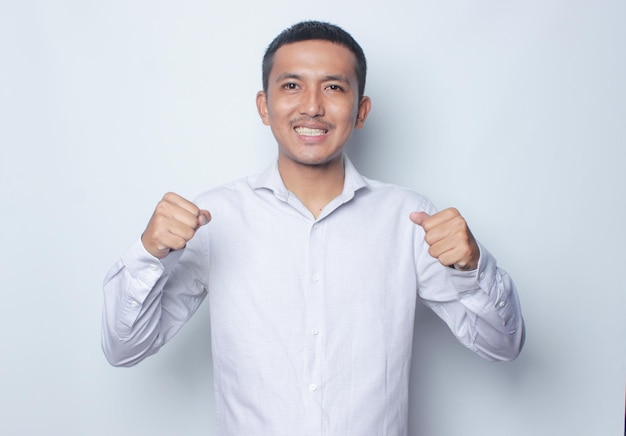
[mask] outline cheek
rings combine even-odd
[[[336,115],[335,119],[343,124],[347,128],[352,128],[356,122],[357,114],[357,107],[353,105],[347,105],[341,108],[336,111]]]
[[[291,108],[298,105],[298,98],[296,95],[282,92],[276,92],[272,101],[272,105],[278,108]]]

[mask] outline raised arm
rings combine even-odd
[[[508,274],[497,266],[495,258],[475,240],[465,220],[456,209],[451,208],[431,215],[421,212],[410,213],[410,220],[424,229],[424,239],[429,246],[428,255],[436,259],[446,268],[437,268],[439,274],[430,274],[437,265],[430,264],[430,271],[423,274],[427,276],[444,275],[442,280],[425,280],[426,284],[420,293],[425,303],[439,315],[448,325],[460,342],[488,360],[512,360],[520,353],[524,340],[524,325],[516,288]]]
[[[195,250],[183,250],[201,226],[209,222],[211,218],[210,212],[201,209],[191,202],[176,194],[169,193],[158,203],[143,235],[110,270],[104,280],[104,302],[102,324],[102,345],[104,353],[111,364],[117,366],[130,366],[153,354],[178,331],[197,309],[207,293],[201,279],[186,283],[188,278],[202,276],[202,259]],[[178,262],[184,254],[184,261]]]

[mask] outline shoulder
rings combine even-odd
[[[364,188],[357,193],[359,197],[363,198],[369,201],[373,201],[380,205],[390,204],[399,205],[412,208],[414,210],[433,212],[435,208],[431,201],[424,195],[410,188],[364,177],[365,184]]]
[[[247,176],[209,189],[201,193],[195,198],[194,203],[200,207],[208,206],[217,204],[224,205],[230,203],[237,203],[247,196],[252,195],[253,189],[250,182],[253,176]]]

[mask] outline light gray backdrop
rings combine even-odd
[[[0,1],[0,283],[0,435],[211,435],[214,412],[207,305],[161,353],[130,370],[109,367],[100,350],[101,283],[107,269],[142,231],[156,203],[168,189],[187,196],[265,168],[277,153],[269,130],[259,121],[253,100],[260,86],[260,59],[267,44],[280,30],[302,19],[323,19],[342,25],[362,43],[371,65],[367,90],[374,106],[366,127],[355,136],[349,154],[365,175],[414,188],[429,196],[439,207],[457,206],[467,218],[474,232],[517,281],[528,329],[527,344],[521,358],[510,364],[487,363],[458,345],[442,323],[427,310],[418,309],[411,395],[411,433],[426,436],[622,435],[626,370],[625,232],[626,60],[625,1],[514,0],[319,1],[306,3],[280,1]]]

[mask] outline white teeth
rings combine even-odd
[[[296,127],[295,130],[299,135],[308,136],[320,136],[326,134],[327,130],[309,128],[303,127]]]

